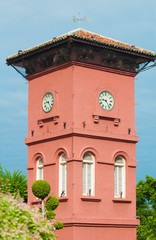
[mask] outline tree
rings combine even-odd
[[[46,201],[45,205],[46,211],[46,213],[44,213],[44,199],[49,195],[50,191],[50,184],[44,180],[38,180],[34,182],[32,186],[32,191],[34,195],[38,198],[42,200],[42,214],[44,219],[45,215],[47,219],[51,221],[51,220],[55,219],[56,214],[53,212],[59,205],[59,200],[54,196],[49,196]],[[54,225],[54,227],[58,230],[63,228],[64,226],[62,222],[56,221]]]
[[[49,183],[47,181],[43,180],[39,180],[35,181],[32,185],[32,191],[34,195],[38,198],[42,200],[42,211],[43,217],[45,216],[44,209],[44,199],[49,195],[50,191],[51,188]]]
[[[27,201],[27,178],[23,173],[22,175],[22,171],[18,170],[13,170],[15,171],[11,174],[9,170],[5,169],[4,170],[0,164],[0,178],[1,192],[6,193],[4,192],[9,192],[13,194],[17,194],[19,193],[21,198],[23,198],[26,203]]]
[[[149,176],[146,176],[146,180],[145,181],[141,180],[137,183],[136,198],[137,211],[137,215],[140,220],[140,226],[138,226],[137,231],[137,239],[140,240],[152,240],[156,239],[156,179],[153,178]]]

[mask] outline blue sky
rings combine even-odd
[[[129,1],[123,0],[98,0],[94,1],[86,0],[73,1],[69,0],[64,1],[42,0],[34,1],[36,0],[0,0],[0,77],[1,81],[0,90],[0,163],[9,170],[20,169],[25,174],[27,174],[26,168],[27,164],[27,148],[24,143],[24,139],[27,134],[27,85],[25,79],[14,70],[6,65],[6,58],[21,49],[23,50],[29,48],[65,33],[78,28],[78,23],[73,23],[72,19],[75,15],[77,18],[80,11],[82,17],[87,16],[88,23],[81,22],[81,28],[127,43],[134,45],[156,52],[156,0],[151,0],[147,1],[143,0],[133,0]],[[137,180],[144,179],[147,174],[156,178],[156,158],[155,154],[156,148],[156,68],[140,73],[135,81],[136,107],[136,129],[140,139],[137,145],[137,152],[136,157],[138,161],[137,176]]]

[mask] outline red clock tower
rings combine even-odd
[[[28,135],[25,140],[28,147],[28,202],[33,205],[39,202],[33,195],[31,191],[31,185],[37,179],[44,179],[49,182],[53,193],[59,197],[60,205],[56,213],[57,219],[64,223],[64,229],[59,231],[58,235],[60,240],[89,240],[104,239],[115,240],[136,239],[136,228],[139,223],[136,219],[136,197],[135,192],[136,180],[135,176],[136,160],[136,155],[135,151],[138,138],[135,134],[135,114],[134,79],[137,73],[146,67],[149,63],[155,60],[156,55],[149,51],[104,37],[81,29],[73,31],[30,49],[26,50],[7,58],[7,64],[13,66],[18,72],[22,67],[25,71],[24,77],[28,80],[29,87],[28,106]]]

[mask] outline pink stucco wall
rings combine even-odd
[[[91,239],[89,240],[101,239],[118,240],[127,239],[136,240],[135,230],[138,223],[136,219],[135,180],[135,170],[136,166],[135,151],[135,145],[139,138],[135,134],[135,111],[134,88],[134,76],[128,74],[109,72],[102,68],[93,68],[83,65],[71,64],[71,65],[33,77],[29,81],[28,125],[28,135],[25,140],[28,147],[28,202],[32,203],[37,201],[31,191],[31,185],[36,179],[36,157],[41,155],[44,162],[44,179],[50,183],[53,192],[57,197],[58,191],[58,160],[60,152],[64,151],[67,156],[67,197],[60,199],[60,205],[56,212],[58,220],[62,221],[65,225],[63,230],[58,231],[59,239],[66,240]],[[95,197],[86,197],[82,196],[82,164],[83,154],[87,151],[92,152],[95,158]],[[123,155],[126,161],[126,199],[114,199],[114,159],[117,154]],[[112,110],[108,111],[104,111],[98,104],[98,95],[103,90],[107,90],[111,92],[115,99],[115,104]],[[42,99],[44,94],[49,91],[52,92],[54,97],[54,106],[48,114],[42,111]],[[64,129],[64,122],[66,122],[66,129]],[[31,136],[32,129],[35,133]],[[115,119],[119,121],[115,125]],[[128,129],[132,130],[128,135]]]

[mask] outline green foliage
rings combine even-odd
[[[56,197],[52,196],[50,196],[46,201],[46,202],[45,206],[47,211],[46,214],[47,219],[50,220],[54,219],[56,214],[53,212],[59,205],[59,201]],[[63,226],[64,228],[63,223],[56,221],[54,225],[54,227],[58,230],[63,228]]]
[[[58,221],[56,221],[54,225],[54,227],[58,230],[63,228],[64,227],[63,223],[62,223]]]
[[[59,206],[59,201],[56,197],[52,196],[49,197],[46,201],[45,208],[46,206],[46,213],[44,213],[44,201],[43,201],[45,197],[47,197],[50,192],[50,184],[44,180],[38,180],[34,182],[32,186],[32,191],[34,195],[40,199],[42,199],[42,214],[44,219],[45,215],[49,221],[50,220],[54,219],[56,215],[53,211],[54,210]],[[63,224],[60,222],[56,222],[55,224],[55,228],[57,229],[61,229],[63,228]]]
[[[48,211],[54,211],[59,205],[59,200],[55,197],[54,196],[50,196],[46,201],[46,202],[45,206]]]
[[[0,177],[0,192],[5,193],[9,191],[9,188],[10,184],[8,179]]]
[[[15,195],[17,195],[19,193],[22,198],[23,198],[26,203],[27,200],[27,177],[24,175],[23,175],[21,171],[17,170],[14,171],[12,175],[7,169],[3,169],[1,165],[0,166],[0,184],[1,192],[4,193],[9,192]]]
[[[39,240],[41,239],[46,240],[55,239],[56,237],[54,234],[54,229],[52,223],[49,222],[44,220],[39,212],[38,208],[34,208],[30,209],[27,204],[23,203],[23,200],[20,198],[16,199],[12,197],[13,196],[8,194],[8,195],[0,193],[0,239],[7,240],[17,239],[20,240]]]
[[[149,176],[146,176],[146,180],[145,181],[141,180],[137,183],[136,197],[137,211],[137,215],[140,220],[140,226],[138,226],[137,231],[137,239],[140,240],[152,240],[156,239],[156,179],[153,178]]]
[[[46,215],[47,219],[50,220],[55,219],[56,215],[55,212],[51,211],[47,211],[45,215]]]
[[[47,181],[43,180],[39,180],[35,181],[32,185],[32,191],[35,196],[40,199],[43,200],[49,195],[51,187],[50,189],[50,185]]]

